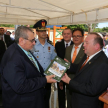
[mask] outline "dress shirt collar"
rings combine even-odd
[[[36,39],[36,45],[41,44],[42,45],[39,40],[40,39]],[[45,44],[43,45],[47,44],[47,39],[45,39]]]
[[[80,49],[83,43],[82,43],[76,47],[80,48],[78,49]],[[73,46],[74,49],[75,45],[75,43]]]
[[[23,50],[26,55],[29,53],[25,50],[18,44],[19,47]]]
[[[94,54],[90,56],[87,62],[89,61],[96,55],[100,52],[103,50],[101,50],[99,51]]]
[[[70,42],[66,43],[68,42],[64,41],[65,46],[65,48],[67,43],[69,47],[71,43],[71,39]]]

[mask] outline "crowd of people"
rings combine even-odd
[[[103,103],[98,99],[101,94],[107,89],[108,85],[107,79],[108,79],[108,51],[108,34],[101,34],[93,32],[89,33],[84,39],[84,30],[80,28],[77,28],[73,30],[69,28],[64,29],[62,33],[63,39],[60,41],[56,42],[55,47],[54,47],[52,42],[50,41],[46,32],[47,30],[46,26],[48,22],[44,19],[39,21],[32,27],[36,29],[36,34],[38,35],[38,39],[36,39],[33,32],[31,28],[27,26],[22,26],[18,27],[16,31],[12,33],[14,38],[14,40],[8,30],[5,34],[4,28],[0,28],[0,66],[1,82],[0,86],[2,86],[0,89],[2,91],[3,107],[6,108],[50,108],[49,103],[51,92],[51,84],[57,82],[58,94],[58,108],[66,108],[66,99],[67,101],[67,108],[103,108]],[[45,71],[52,61],[56,56],[60,57],[71,64],[69,68],[59,82],[58,82],[52,78],[56,75],[44,75]]]

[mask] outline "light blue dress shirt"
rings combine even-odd
[[[37,62],[32,55],[31,53],[31,56],[35,64],[39,71],[40,71],[39,68],[38,64],[37,63]],[[29,59],[28,52],[25,50],[18,44],[18,45],[24,52],[28,57]]]
[[[52,61],[55,57],[56,56],[58,55],[56,54],[54,46],[48,43],[46,39],[45,42],[45,44],[43,45],[40,43],[38,39],[37,38],[36,43],[32,51],[34,56],[35,56],[43,68],[44,70],[45,71],[51,62],[51,59]]]

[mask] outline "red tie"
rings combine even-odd
[[[83,64],[80,69],[81,70],[85,65],[89,58],[89,56],[88,56]]]
[[[75,46],[74,48],[75,48],[72,59],[72,63],[73,63],[76,57],[77,53],[77,48],[79,47]]]

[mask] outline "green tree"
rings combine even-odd
[[[72,30],[76,28],[81,28],[85,31],[86,31],[87,33],[90,28],[92,32],[98,25],[98,23],[94,23],[96,24],[84,24],[72,25],[64,25],[62,26],[67,26],[67,27],[72,29]]]
[[[76,25],[62,25],[65,26],[72,29],[72,30],[76,28],[81,28],[85,31],[88,31],[88,26],[85,24],[80,24]]]
[[[108,32],[108,27],[104,27],[103,26],[102,31],[107,32]]]
[[[14,25],[10,24],[0,24],[0,27],[14,27]]]
[[[105,32],[101,29],[103,28],[96,28],[92,31],[95,32]]]

